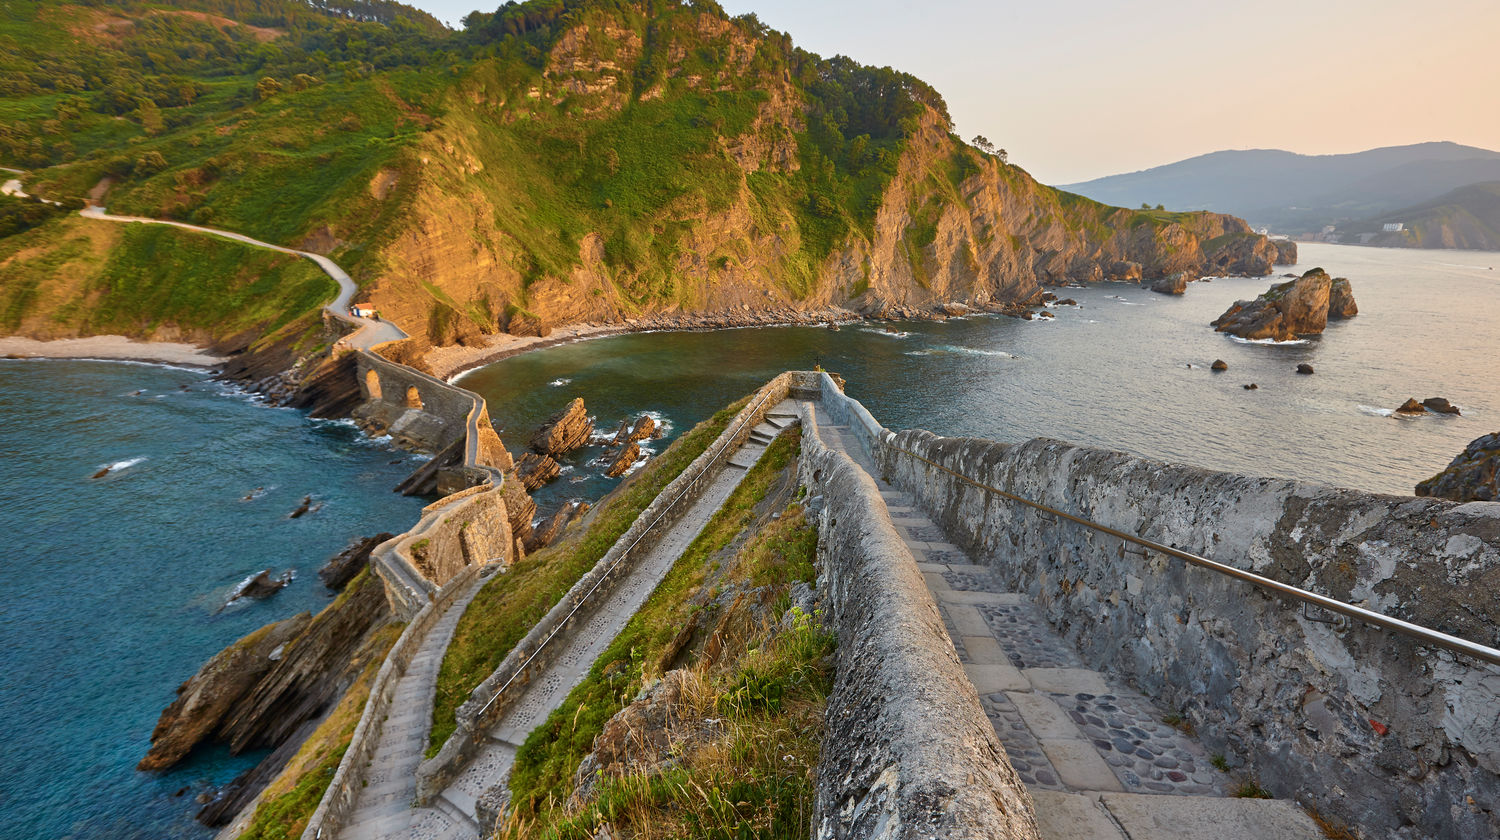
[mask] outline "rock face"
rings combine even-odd
[[[1105,270],[1105,277],[1110,281],[1139,282],[1143,277],[1143,268],[1140,263],[1123,260],[1117,260],[1109,265]]]
[[[1346,278],[1334,278],[1331,285],[1328,315],[1329,319],[1344,319],[1351,318],[1358,314],[1358,309],[1352,293],[1351,285]]]
[[[241,598],[262,599],[269,597],[282,589],[289,584],[293,576],[291,571],[284,572],[279,576],[272,578],[270,569],[266,569],[245,581],[233,592],[228,600],[233,601]]]
[[[550,335],[552,330],[540,317],[529,313],[517,312],[509,317],[505,331],[514,336],[544,338]]]
[[[1186,272],[1180,272],[1158,279],[1151,283],[1149,287],[1150,291],[1163,294],[1180,295],[1185,293],[1189,277]]]
[[[368,565],[371,552],[382,543],[393,538],[392,533],[381,533],[376,535],[354,541],[351,545],[330,559],[318,573],[320,579],[328,589],[341,590],[363,569]]]
[[[563,411],[555,415],[540,428],[531,440],[530,446],[536,453],[557,457],[587,444],[593,429],[593,421],[589,418],[582,398],[575,398]]]
[[[1395,409],[1395,412],[1399,414],[1422,414],[1426,413],[1426,408],[1414,398],[1410,398],[1400,406]]]
[[[301,634],[311,621],[311,615],[304,613],[262,628],[239,640],[213,657],[177,689],[177,697],[162,713],[152,735],[152,746],[136,768],[143,771],[161,770],[173,766],[210,735],[229,711],[244,698],[275,665],[272,655]]]
[[[1216,330],[1251,340],[1269,339],[1279,341],[1293,340],[1302,335],[1319,334],[1324,331],[1332,309],[1332,289],[1336,283],[1341,284],[1339,317],[1349,317],[1341,313],[1355,311],[1354,304],[1348,281],[1343,279],[1335,280],[1320,268],[1313,268],[1296,280],[1275,285],[1253,301],[1238,301],[1212,323]]]
[[[1422,406],[1428,410],[1437,413],[1450,414],[1457,415],[1461,414],[1460,409],[1445,398],[1437,397],[1430,397],[1422,401]]]
[[[1270,240],[1276,249],[1275,265],[1295,265],[1298,261],[1298,247],[1295,241],[1281,239],[1283,240]]]
[[[688,673],[682,670],[671,670],[639,697],[608,720],[593,743],[592,751],[580,761],[574,777],[574,801],[581,803],[593,800],[595,784],[599,778],[618,778],[628,774],[647,774],[670,766],[683,743],[712,737],[713,728],[691,714],[691,707],[684,695]]]
[[[641,450],[639,444],[633,440],[625,444],[615,456],[606,470],[605,475],[612,478],[622,475],[629,470],[634,463],[641,458]]]
[[[556,478],[560,473],[560,465],[550,455],[541,455],[534,453],[528,453],[521,458],[516,467],[516,474],[528,492],[535,491],[548,482]]]
[[[1479,501],[1500,501],[1500,431],[1475,439],[1441,472],[1418,484],[1415,489],[1415,495],[1449,499],[1460,502]]]

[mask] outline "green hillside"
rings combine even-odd
[[[1433,200],[1392,212],[1359,224],[1341,227],[1340,231],[1356,236],[1363,233],[1373,235],[1372,244],[1391,246],[1429,248],[1452,248],[1495,251],[1500,249],[1500,181],[1469,185],[1452,191]],[[1395,233],[1384,232],[1384,226],[1391,223],[1400,223],[1403,229]]]
[[[390,2],[303,3],[292,0],[130,0],[119,2],[14,2],[0,10],[0,164],[29,170],[27,190],[56,200],[98,199],[113,211],[208,224],[331,255],[364,286],[363,298],[435,343],[471,342],[525,312],[551,324],[619,320],[645,313],[843,306],[871,312],[919,310],[952,300],[980,304],[1027,301],[1048,281],[1100,279],[1121,263],[1137,263],[1148,276],[1185,270],[1266,272],[1273,249],[1230,216],[1119,210],[1041,186],[1020,169],[955,137],[941,95],[908,73],[809,54],[750,15],[732,18],[710,0],[534,0],[468,16],[461,31],[448,31],[422,12]],[[131,236],[63,257],[30,253],[63,248],[76,221],[27,219],[30,293],[4,287],[12,330],[46,335],[89,332],[101,323],[75,275],[99,275],[114,249],[143,247]],[[285,306],[303,306],[296,276],[267,281]],[[314,312],[313,305],[284,316],[257,312],[263,331]]]

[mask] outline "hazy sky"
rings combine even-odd
[[[828,56],[841,53],[868,64],[893,66],[927,80],[944,95],[962,137],[984,134],[1043,182],[1064,183],[1140,169],[1226,148],[1281,148],[1314,155],[1445,139],[1500,151],[1500,3],[1495,0],[1262,0],[1253,3],[1216,0],[1036,0],[996,2],[856,0],[720,0],[732,15],[751,11],[806,49]],[[406,0],[455,25],[476,4],[471,0]]]

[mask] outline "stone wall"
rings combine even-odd
[[[302,840],[315,840],[336,835],[355,806],[359,791],[366,785],[368,768],[380,739],[381,728],[393,704],[397,685],[429,632],[446,610],[479,575],[481,566],[469,566],[453,577],[412,619],[388,654],[377,674],[359,721],[334,776],[301,836]]]
[[[611,587],[629,572],[633,555],[643,553],[683,515],[707,483],[698,481],[721,467],[716,456],[721,452],[730,452],[745,441],[756,424],[791,391],[793,374],[783,373],[761,388],[714,442],[659,493],[609,551],[543,617],[457,710],[457,728],[434,757],[423,762],[417,770],[417,799],[420,805],[428,803],[444,790],[478,752],[488,732],[523,691],[530,678],[541,672],[566,645],[560,643],[574,627],[584,625],[591,605],[603,601]]]
[[[378,546],[371,556],[372,563],[386,585],[387,597],[395,614],[403,620],[408,620],[426,605],[434,593],[467,568],[495,563],[509,564],[514,556],[514,544],[504,496],[505,487],[502,479],[500,485],[482,484],[445,497],[423,509],[421,519],[412,529]]]
[[[1297,800],[1371,838],[1500,837],[1500,669],[1271,594],[1249,584],[1009,501],[974,487],[899,450],[907,450],[975,480],[1149,540],[1493,647],[1500,640],[1500,503],[1467,503],[1378,495],[1282,480],[1211,472],[1041,439],[1013,446],[907,430],[877,452],[888,481],[912,495],[949,535],[1012,586],[1032,596],[1056,628],[1079,647],[1090,666],[1125,675],[1144,693],[1185,714],[1207,746],[1278,796]]]
[[[817,510],[819,583],[838,641],[835,683],[826,712],[826,731],[818,772],[813,827],[814,838],[886,838],[975,837],[1029,840],[1039,837],[1031,800],[1008,760],[954,649],[915,560],[893,525],[874,481],[845,454],[826,448],[818,436],[815,415],[804,407],[801,480],[809,489],[809,509]],[[825,377],[822,407],[838,426],[860,415]]]

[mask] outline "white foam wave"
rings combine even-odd
[[[1004,351],[949,345],[943,345],[921,350],[906,351],[903,355],[915,356],[938,355],[972,355],[1012,359],[1019,358],[1013,354]]]
[[[1359,409],[1361,412],[1375,416],[1387,417],[1396,416],[1396,412],[1392,409],[1381,408],[1360,404]]]
[[[904,339],[910,337],[912,333],[905,331],[900,331],[872,328],[861,328],[861,331],[872,334],[895,339]]]
[[[570,378],[558,378],[548,383],[552,387],[561,387],[571,383],[572,379]]]
[[[1276,346],[1289,346],[1304,345],[1310,343],[1308,339],[1297,339],[1286,341],[1278,341],[1274,339],[1248,339],[1237,336],[1230,335],[1229,338],[1237,343]]]
[[[149,460],[147,456],[141,456],[106,464],[108,465],[101,465],[98,469],[102,470],[109,474],[113,474],[124,470]]]

